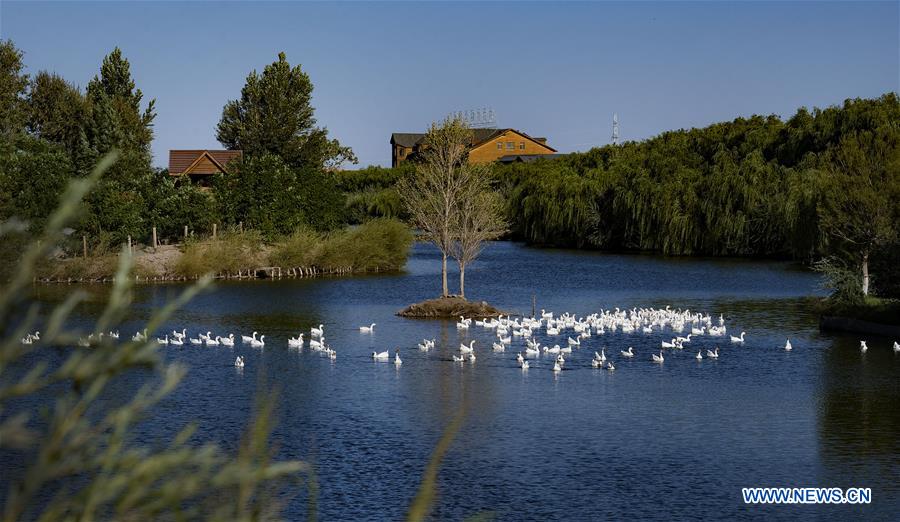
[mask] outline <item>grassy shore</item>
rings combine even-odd
[[[867,297],[863,302],[851,304],[835,302],[829,299],[820,300],[814,303],[814,309],[821,316],[837,317],[895,326],[900,326],[900,299],[888,299],[873,297]]]
[[[223,233],[214,238],[188,241],[178,246],[170,245],[135,250],[135,263],[134,274],[140,281],[155,281],[195,279],[206,274],[221,278],[254,278],[261,274],[282,277],[296,277],[324,274],[343,274],[396,271],[404,266],[413,237],[407,226],[395,220],[376,219],[359,226],[325,234],[321,234],[308,230],[300,230],[289,236],[273,241],[265,241],[261,235],[253,231]],[[110,281],[114,276],[118,261],[118,253],[102,252],[86,257],[54,258],[46,260],[39,268],[36,279],[43,282],[90,281]]]

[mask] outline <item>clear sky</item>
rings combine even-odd
[[[83,87],[97,73],[103,56],[118,45],[131,63],[133,75],[146,97],[157,99],[154,151],[156,165],[165,166],[169,148],[218,148],[214,130],[226,100],[237,98],[247,73],[275,60],[283,50],[292,64],[301,64],[315,85],[313,102],[319,123],[357,153],[361,164],[390,165],[390,132],[420,132],[431,122],[457,110],[493,107],[501,127],[513,127],[535,136],[544,136],[561,152],[583,150],[610,142],[612,114],[618,112],[622,139],[643,139],[670,129],[694,127],[756,113],[790,115],[798,108],[839,104],[847,97],[871,97],[898,90],[900,75],[900,9],[897,2],[714,2],[614,3],[610,2],[318,3],[286,2],[0,2],[0,35],[23,49],[29,73],[50,69]]]

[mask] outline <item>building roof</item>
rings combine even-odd
[[[195,150],[170,150],[169,157],[169,175],[180,175],[185,173],[196,174],[214,174],[220,171],[225,171],[225,167],[227,163],[235,159],[240,159],[242,156],[242,150],[212,150],[199,149]],[[203,158],[207,158],[210,162],[203,162]]]
[[[501,134],[508,131],[512,131],[535,141],[549,148],[550,147],[536,139],[531,137],[526,134],[511,128],[496,129],[486,128],[471,129],[472,133],[472,138],[471,145],[476,146],[484,142],[488,141]],[[421,143],[426,135],[425,133],[393,133],[391,137],[391,144],[399,145],[408,148],[412,148]]]

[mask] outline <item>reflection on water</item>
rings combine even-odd
[[[233,449],[253,411],[253,398],[259,390],[279,389],[278,423],[273,438],[280,457],[313,460],[320,484],[319,514],[323,519],[378,520],[402,518],[436,442],[461,403],[467,403],[467,419],[441,468],[435,518],[452,519],[493,512],[499,520],[694,518],[892,518],[899,510],[900,358],[891,353],[889,340],[870,338],[868,354],[860,355],[857,339],[822,335],[802,299],[817,292],[816,276],[785,263],[605,255],[577,251],[528,249],[512,243],[495,243],[467,273],[469,292],[506,310],[530,312],[533,295],[539,308],[583,315],[602,309],[668,305],[725,315],[731,333],[748,332],[745,346],[732,346],[727,339],[698,338],[684,350],[667,353],[664,365],[650,363],[650,354],[672,333],[593,336],[568,359],[565,371],[553,375],[551,360],[540,356],[525,373],[513,361],[522,341],[517,339],[506,353],[492,353],[493,332],[477,327],[458,332],[453,322],[406,320],[393,315],[404,306],[439,292],[439,264],[433,250],[417,245],[405,273],[352,278],[221,283],[189,304],[164,328],[238,336],[255,330],[266,335],[266,347],[166,347],[166,357],[191,368],[183,384],[142,428],[141,439],[156,440],[195,420],[200,425],[197,441],[216,440]],[[741,486],[872,486],[874,500],[871,506],[747,507],[740,500]],[[135,308],[121,332],[130,336],[153,309],[175,296],[184,285],[138,286]],[[321,324],[338,355],[336,362],[307,350],[287,349],[287,339]],[[90,286],[95,302],[78,309],[83,326],[98,313],[106,286]],[[477,363],[452,363],[460,343],[476,339]],[[616,372],[592,369],[589,358],[603,347],[616,365]],[[404,366],[372,361],[371,352],[400,348]],[[54,303],[76,287],[37,287],[39,299]],[[288,519],[305,516],[303,492],[288,505]],[[720,359],[695,361],[694,354],[719,346]],[[423,338],[436,338],[436,347],[427,353],[415,348]],[[358,325],[378,323],[374,335],[360,335]],[[566,344],[564,336],[538,339],[545,344]],[[633,361],[618,356],[628,345],[635,348]],[[246,357],[243,371],[232,365],[237,354]],[[133,388],[137,381],[121,383],[119,393]],[[782,350],[789,337],[795,350]]]

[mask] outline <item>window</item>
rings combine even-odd
[[[503,143],[501,142],[497,142],[497,148],[498,150],[502,150],[503,146]]]
[[[507,150],[515,150],[515,143],[513,142],[506,142],[506,146]]]
[[[520,142],[519,144],[519,148],[520,150],[524,150],[525,148],[525,142]]]

